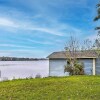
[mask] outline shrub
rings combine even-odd
[[[84,75],[84,64],[77,61],[77,60],[72,63],[71,60],[68,60],[67,65],[65,65],[64,72],[69,72],[70,75]]]
[[[34,77],[37,78],[41,78],[41,76],[42,75],[38,74]]]

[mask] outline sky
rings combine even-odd
[[[88,39],[93,40],[96,38],[96,32],[94,29],[98,23],[99,22],[94,22],[93,20],[97,13],[96,10],[96,4],[100,1],[98,0],[0,0],[0,56],[19,57],[41,58],[47,57],[50,53],[57,51],[61,51],[64,50],[66,43],[70,37],[72,35],[76,37],[80,40]]]

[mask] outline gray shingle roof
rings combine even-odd
[[[57,57],[57,59],[64,58],[62,59],[66,58],[70,58],[68,57],[74,58],[72,57],[81,58],[97,58],[98,56],[96,52],[92,50],[86,50],[84,51],[76,51],[73,55],[73,52],[70,53],[67,51],[54,52],[47,57],[48,58],[52,59],[56,59]]]

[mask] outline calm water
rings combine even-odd
[[[34,77],[38,74],[39,74],[43,77],[45,77],[49,75],[49,61],[47,60],[40,60],[38,61],[0,61],[0,65],[1,77],[7,77],[8,79],[19,78]]]

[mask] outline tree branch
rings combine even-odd
[[[95,30],[99,30],[100,28],[100,27],[96,27]]]

